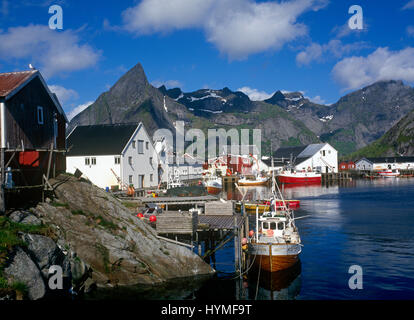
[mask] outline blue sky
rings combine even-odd
[[[410,85],[414,84],[414,0],[394,1],[363,0],[355,1],[302,0],[276,1],[230,0],[154,0],[128,1],[0,0],[0,72],[23,70],[31,63],[42,72],[51,88],[58,94],[66,112],[72,115],[83,108],[112,86],[119,77],[138,62],[142,64],[150,82],[156,85],[165,84],[169,87],[180,86],[185,92],[205,88],[220,89],[226,86],[233,90],[242,89],[254,99],[262,99],[278,90],[301,91],[314,101],[328,104],[335,102],[344,94],[379,80],[401,79]],[[348,23],[350,5],[359,4],[363,10],[363,30],[349,30]],[[63,30],[48,29],[49,7],[54,4],[60,5],[63,10]]]

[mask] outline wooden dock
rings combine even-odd
[[[322,183],[334,181],[341,181],[352,180],[352,178],[349,172],[340,172],[334,173],[330,172],[332,173],[322,173]]]

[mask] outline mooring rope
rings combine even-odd
[[[260,274],[261,268],[262,254],[260,257],[259,267],[258,274],[257,283],[255,296],[255,300],[257,300],[258,289],[259,285]]]

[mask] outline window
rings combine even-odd
[[[153,182],[153,174],[150,174],[150,182]]]
[[[133,164],[132,159],[132,157],[128,157],[128,161],[129,165],[132,165]]]
[[[326,155],[326,151],[324,149],[322,152],[322,156],[325,156]]]
[[[270,229],[275,230],[276,230],[276,223],[275,222],[271,222],[270,225]]]
[[[263,225],[263,229],[269,229],[269,226],[267,222],[264,222]]]
[[[144,152],[144,148],[143,150],[144,146],[144,141],[142,140],[138,140],[138,154],[143,154]]]
[[[136,147],[136,141],[134,141],[136,140],[132,141],[132,148],[135,149]]]
[[[146,142],[146,150],[150,149],[149,148],[149,142]]]
[[[283,222],[279,222],[278,225],[278,230],[284,230],[284,223]]]
[[[38,124],[44,124],[43,109],[43,107],[39,106],[37,108],[37,118]]]
[[[133,184],[133,176],[131,175],[129,175],[129,183],[130,185]]]
[[[92,165],[96,165],[96,158],[91,158],[91,163]]]
[[[149,160],[150,165],[153,165],[153,157],[150,157]]]
[[[115,164],[118,164],[116,165],[120,164],[120,157],[116,156],[118,157],[115,157]]]
[[[90,165],[90,158],[85,158],[85,165]]]

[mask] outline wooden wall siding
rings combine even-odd
[[[194,233],[197,229],[198,223],[198,214],[195,212],[191,213],[187,212],[175,212],[167,211],[157,216],[156,230],[158,234],[166,234],[170,233],[179,234],[190,234]]]
[[[54,113],[58,114],[58,134],[57,141],[58,149],[65,149],[65,122],[64,118],[58,111],[49,95],[38,78],[35,78],[14,96],[10,100],[6,101],[6,116],[7,140],[10,148],[21,148],[21,141],[23,141],[25,149],[49,148],[54,139],[54,127],[53,122]],[[43,124],[38,124],[37,111],[38,106],[43,106]]]

